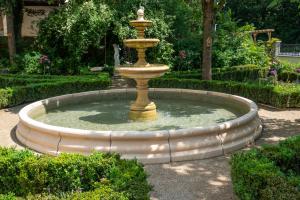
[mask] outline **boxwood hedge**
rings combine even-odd
[[[279,145],[265,146],[260,149],[253,149],[249,151],[245,151],[234,154],[231,158],[231,173],[235,194],[242,200],[279,200],[300,199],[300,136],[296,136],[279,143]]]
[[[237,81],[241,81],[258,80],[261,78],[266,78],[269,70],[269,68],[263,67],[259,67],[255,65],[241,65],[243,66],[238,66],[222,68],[213,68],[212,71],[212,79],[214,80]],[[163,77],[167,78],[171,78],[190,79],[196,79],[200,80],[202,77],[201,71],[174,71],[168,73]]]
[[[286,82],[291,82],[300,81],[300,73],[297,72],[283,71],[279,73],[278,76],[278,80]]]
[[[103,89],[107,88],[111,83],[111,81],[108,74],[102,74],[97,76],[25,76],[18,76],[4,75],[0,76],[0,109],[2,108],[14,106],[20,104],[50,97],[55,96],[71,93],[81,92],[85,91]]]
[[[120,155],[114,154],[94,153],[89,156],[85,156],[77,154],[62,154],[56,157],[44,155],[37,155],[27,150],[18,151],[10,148],[0,148],[0,199],[14,199],[15,196],[30,199],[112,199],[116,200],[123,199],[149,199],[149,192],[151,188],[147,181],[147,176],[142,165],[135,160],[126,160],[120,159]]]
[[[150,86],[160,88],[176,88],[197,89],[213,91],[222,92],[242,96],[253,100],[259,103],[267,104],[275,107],[282,108],[293,108],[291,107],[300,108],[300,86],[295,84],[281,84],[275,85],[267,84],[261,84],[257,82],[244,82],[222,81],[215,80],[211,81],[208,81],[192,79],[163,78],[158,78],[150,81]]]

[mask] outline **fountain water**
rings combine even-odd
[[[137,98],[135,102],[131,106],[129,114],[129,119],[139,121],[153,120],[157,118],[156,106],[155,103],[150,101],[148,97],[148,81],[152,78],[162,76],[165,72],[169,70],[169,67],[165,65],[155,64],[150,64],[146,62],[145,56],[145,52],[147,48],[154,47],[159,43],[159,39],[145,39],[145,29],[151,26],[152,22],[144,19],[144,8],[142,7],[137,11],[138,19],[130,22],[130,25],[136,28],[138,32],[138,39],[130,39],[124,40],[124,45],[130,48],[135,48],[138,53],[138,61],[132,66],[125,66],[117,68],[117,72],[122,76],[129,78],[133,78],[137,84]]]

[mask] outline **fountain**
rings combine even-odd
[[[23,108],[19,114],[19,121],[16,132],[17,139],[25,146],[38,152],[53,155],[57,155],[63,152],[89,154],[94,151],[111,152],[119,152],[123,158],[131,159],[135,158],[144,163],[166,163],[177,161],[200,159],[223,155],[249,145],[261,134],[262,126],[258,114],[258,109],[255,103],[250,100],[234,95],[208,91],[181,89],[159,88],[148,88],[148,81],[152,78],[159,77],[168,70],[168,66],[156,64],[147,64],[145,57],[145,50],[158,44],[159,40],[155,39],[144,39],[144,30],[152,24],[144,18],[144,10],[139,8],[138,19],[129,23],[138,30],[138,38],[125,40],[124,44],[129,47],[136,48],[138,52],[138,61],[132,66],[123,66],[117,69],[122,76],[132,78],[137,82],[137,88],[91,91],[54,97],[35,102]],[[129,108],[129,101],[135,101]],[[149,100],[149,96],[158,106]],[[129,117],[127,113],[130,108]]]
[[[135,79],[137,87],[137,98],[135,102],[131,106],[129,114],[129,119],[137,121],[142,121],[153,120],[157,118],[156,107],[155,103],[150,101],[148,97],[148,81],[152,78],[162,76],[165,72],[169,70],[169,67],[165,65],[153,64],[148,64],[145,58],[145,52],[147,48],[154,47],[159,43],[159,39],[145,39],[145,29],[151,26],[152,22],[144,19],[144,8],[142,7],[137,11],[138,19],[136,20],[130,21],[130,25],[136,28],[138,32],[138,39],[130,39],[124,40],[125,46],[136,49],[138,53],[138,60],[133,66],[129,66],[117,68],[117,72],[122,76]]]

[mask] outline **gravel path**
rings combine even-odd
[[[147,165],[145,167],[150,176],[149,181],[155,187],[150,197],[154,200],[212,200],[219,199],[226,200],[235,199],[233,192],[230,176],[229,155],[210,159],[200,160],[185,162],[178,162],[169,164]],[[263,106],[260,106],[259,113],[264,125],[263,135],[257,140],[255,145],[261,145],[267,143],[275,143],[288,137],[293,135],[300,134],[300,109],[296,110],[279,110]],[[0,110],[0,146],[13,146],[20,149],[24,147],[19,145],[15,139],[15,127],[18,121],[17,113],[25,105],[21,105],[13,108]]]

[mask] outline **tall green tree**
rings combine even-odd
[[[6,14],[7,28],[8,46],[10,63],[13,64],[14,62],[14,57],[16,53],[16,46],[15,37],[14,24],[14,20],[13,9],[16,2],[14,1],[16,0],[0,0],[0,7],[1,13]]]

